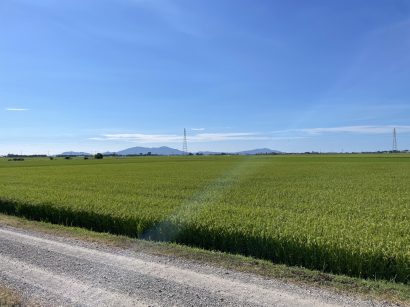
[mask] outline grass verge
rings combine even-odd
[[[13,306],[23,306],[23,301],[21,297],[14,291],[7,287],[0,285],[0,306],[10,307]]]
[[[102,244],[114,247],[127,249],[159,256],[175,257],[232,270],[259,275],[266,278],[272,278],[286,282],[319,288],[336,292],[342,294],[356,296],[365,299],[369,299],[401,305],[410,306],[410,285],[385,281],[367,280],[340,275],[330,274],[302,268],[276,264],[271,262],[238,255],[206,250],[170,243],[153,242],[105,233],[94,232],[82,228],[65,226],[27,220],[22,218],[0,214],[0,225],[6,225],[50,234],[75,239]],[[14,299],[18,307],[19,297],[11,291],[7,292],[7,288],[0,287],[0,299],[7,298],[12,304]]]
[[[314,244],[308,244],[303,240],[285,237],[279,238],[264,238],[248,232],[223,231],[223,228],[205,226],[194,222],[185,222],[184,218],[162,222],[149,219],[141,219],[137,217],[117,217],[107,213],[99,213],[91,211],[57,207],[50,204],[34,204],[0,199],[0,213],[24,218],[32,220],[68,226],[81,227],[97,232],[108,233],[153,241],[172,242],[209,250],[216,250],[227,253],[238,254],[292,266],[301,266],[314,270],[319,270],[336,274],[344,274],[354,277],[370,279],[377,275],[377,279],[410,284],[408,259],[404,257],[387,257],[382,253],[373,251],[358,253],[356,249],[351,250],[330,245]]]

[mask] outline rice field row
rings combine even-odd
[[[313,156],[263,156],[241,157],[237,156],[193,157],[142,157],[121,159],[107,158],[100,160],[58,160],[37,159],[22,161],[0,160],[0,211],[36,219],[156,240],[167,240],[207,248],[249,255],[291,265],[298,265],[330,272],[362,277],[386,279],[409,283],[410,279],[410,155],[367,155]]]

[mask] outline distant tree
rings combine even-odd
[[[98,153],[94,155],[94,158],[97,159],[103,159],[103,155],[100,153]]]
[[[150,156],[153,154],[150,152],[148,152],[147,155]]]

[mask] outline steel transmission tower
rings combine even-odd
[[[183,146],[183,154],[186,155],[188,154],[187,139],[186,129],[184,127],[184,131]]]
[[[398,151],[397,142],[397,137],[396,128],[394,128],[393,133],[393,152],[394,152]]]

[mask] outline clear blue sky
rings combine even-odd
[[[350,151],[391,149],[393,127],[397,127],[399,149],[410,149],[410,1],[406,0],[257,0],[93,0],[14,0],[0,2],[0,155],[10,152],[37,153],[56,153],[68,150],[96,151],[117,150],[134,146],[170,146],[181,150],[183,127],[187,128],[189,149],[230,151],[262,147],[288,151]]]

